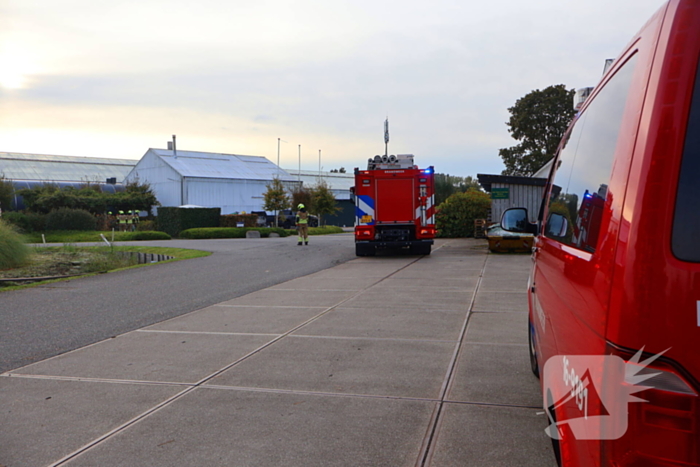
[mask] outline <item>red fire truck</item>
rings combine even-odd
[[[357,256],[373,256],[378,249],[407,249],[412,254],[429,255],[436,232],[435,225],[434,192],[434,168],[420,169],[414,165],[413,155],[392,155],[390,156],[377,156],[369,159],[367,170],[355,169],[355,185],[354,190],[356,209],[355,238]]]

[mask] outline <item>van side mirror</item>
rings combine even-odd
[[[509,208],[503,214],[501,220],[501,227],[504,231],[519,233],[529,233],[537,235],[537,225],[529,222],[528,217],[528,212],[526,208]]]
[[[561,238],[565,238],[569,230],[569,224],[567,218],[561,214],[552,212],[549,216],[546,227],[546,235],[550,237]]]

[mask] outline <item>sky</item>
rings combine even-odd
[[[253,0],[0,0],[0,152],[139,159],[150,148],[166,148],[174,133],[180,150],[264,156],[276,163],[279,149],[281,167],[297,170],[301,151],[301,170],[318,170],[320,154],[322,170],[364,168],[369,157],[384,153],[384,121],[388,116],[390,133],[389,154],[414,154],[417,165],[453,175],[499,174],[504,168],[497,150],[517,144],[507,132],[508,108],[529,92],[561,83],[572,89],[595,85],[601,77],[605,59],[616,57],[664,0],[459,0]]]

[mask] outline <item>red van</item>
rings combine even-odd
[[[662,466],[667,467],[700,466],[700,0],[670,0],[646,24],[615,61],[588,98],[560,144],[549,178],[537,226],[528,224],[525,210],[517,207],[503,214],[502,225],[505,230],[537,233],[529,291],[530,349],[533,373],[541,376],[544,405],[555,429],[551,433],[560,466]],[[575,421],[596,425],[598,436],[583,436]],[[610,404],[604,393],[620,390],[629,396]],[[608,425],[614,412],[623,415],[615,427]],[[548,362],[553,362],[555,373],[547,374]],[[623,365],[613,370],[617,360]]]

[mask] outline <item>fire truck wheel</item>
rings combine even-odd
[[[356,256],[375,256],[376,251],[374,245],[362,244],[357,243],[356,246]]]
[[[430,255],[431,251],[431,245],[415,245],[410,247],[410,254],[415,255]]]

